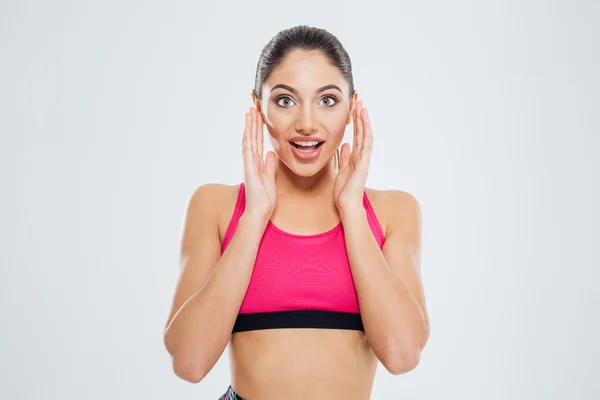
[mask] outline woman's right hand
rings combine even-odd
[[[275,208],[276,196],[274,176],[275,170],[275,153],[271,151],[268,152],[265,159],[263,161],[263,122],[262,115],[253,106],[246,115],[245,125],[242,145],[245,175],[244,177],[246,189],[246,208],[244,213],[251,216],[268,221],[271,217]]]

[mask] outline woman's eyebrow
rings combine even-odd
[[[289,91],[297,95],[298,91],[294,88],[288,85],[282,84],[278,84],[272,87],[271,91],[272,91],[278,88],[281,88]],[[336,85],[334,84],[330,84],[322,87],[316,90],[316,94],[326,90],[331,89],[335,89],[339,91],[339,92],[343,94],[342,90]]]

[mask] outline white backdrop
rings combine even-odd
[[[260,50],[279,30],[303,23],[324,28],[338,36],[352,58],[356,89],[369,110],[376,139],[368,187],[411,191],[423,209],[423,277],[431,321],[431,336],[417,370],[393,377],[380,364],[371,398],[436,399],[600,399],[597,362],[600,352],[598,269],[600,109],[600,8],[597,1],[409,2],[320,2],[76,1],[2,1],[0,8],[0,171],[2,194],[0,198],[1,272],[0,399],[216,399],[230,383],[227,353],[197,386],[176,378],[161,337],[178,273],[178,247],[186,204],[195,187],[207,182],[238,183],[242,180],[241,135]]]

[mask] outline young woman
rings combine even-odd
[[[189,382],[201,382],[230,344],[231,384],[220,399],[369,399],[378,362],[394,375],[415,369],[429,335],[429,323],[420,273],[421,221],[419,204],[410,193],[393,190],[381,191],[365,188],[373,139],[368,113],[354,90],[350,58],[335,36],[324,30],[306,26],[299,26],[279,32],[265,47],[259,59],[252,98],[255,106],[247,112],[242,143],[245,177],[240,185],[204,184],[190,197],[181,247],[181,270],[165,334],[165,345],[172,358],[174,374]],[[274,151],[263,156],[263,124],[267,129]],[[342,142],[345,128],[352,120],[354,129],[353,146]]]

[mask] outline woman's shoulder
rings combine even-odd
[[[416,213],[420,213],[420,206],[415,196],[408,192],[400,190],[381,190],[369,188],[365,188],[366,193],[384,233],[387,234],[390,226],[394,221],[401,220],[405,218],[410,218]]]
[[[236,201],[238,192],[241,184],[231,185],[216,183],[206,183],[197,187],[194,191],[191,197],[191,202],[201,202],[206,205],[213,205],[217,206],[229,202],[233,196],[233,202]]]
[[[235,184],[233,185],[217,183],[206,183],[196,187],[189,202],[203,208],[205,212],[209,213],[216,219],[221,236],[226,231],[229,220],[234,211],[239,191],[241,184]]]
[[[370,200],[377,201],[381,203],[392,203],[397,205],[398,202],[415,202],[416,198],[410,193],[405,191],[399,190],[390,189],[384,190],[369,188],[364,188]]]

